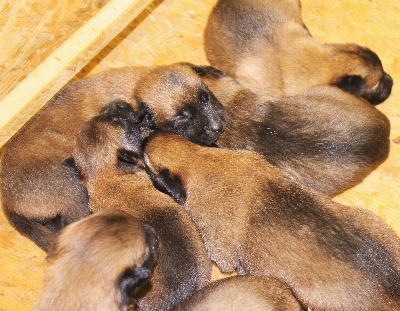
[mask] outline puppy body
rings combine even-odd
[[[272,311],[276,310],[287,311],[303,310],[300,305],[291,292],[289,288],[282,283],[275,279],[261,276],[237,276],[227,278],[214,282],[195,293],[194,295],[187,299],[174,310],[179,311],[201,311],[205,310],[210,311],[230,310],[235,311],[249,310],[256,311]]]
[[[35,310],[91,310],[133,310],[134,303],[132,297],[149,278],[157,257],[158,245],[156,233],[152,227],[141,223],[125,212],[115,210],[96,213],[66,227],[58,237],[55,248],[47,258],[50,265],[46,275],[44,288],[39,301],[35,304]]]
[[[295,180],[313,189],[333,196],[352,187],[360,182],[387,158],[390,145],[390,123],[386,116],[365,100],[331,86],[314,87],[301,95],[278,99],[263,101],[240,85],[233,79],[209,67],[203,67],[203,75],[205,83],[225,107],[228,117],[228,126],[217,141],[217,145],[222,148],[251,150],[260,153],[272,164],[277,166]]]
[[[231,272],[237,268],[238,274],[267,275],[278,279],[289,285],[300,302],[314,310],[395,310],[400,308],[400,240],[392,230],[372,213],[360,208],[344,206],[283,176],[278,168],[271,165],[258,154],[246,151],[236,151],[196,146],[186,140],[170,135],[157,135],[148,141],[145,151],[146,162],[153,173],[162,180],[166,193],[179,193],[182,201],[201,231],[211,258],[224,272]],[[182,183],[181,187],[176,186],[178,178]]]
[[[168,310],[175,306],[185,298],[208,283],[211,277],[211,264],[201,236],[198,229],[185,210],[170,197],[155,189],[149,177],[136,161],[140,154],[138,152],[139,140],[134,140],[133,145],[130,137],[131,133],[139,132],[139,126],[131,123],[113,124],[117,119],[126,120],[125,114],[117,111],[109,111],[91,120],[78,137],[74,152],[74,158],[89,193],[91,209],[95,212],[105,209],[117,209],[124,210],[135,218],[151,225],[157,231],[159,242],[159,258],[152,277],[150,287],[146,287],[139,295],[138,306],[140,310]]]
[[[2,165],[0,174],[3,209],[11,223],[23,234],[28,236],[39,246],[48,251],[57,232],[64,226],[89,214],[87,193],[80,181],[76,170],[71,163],[65,160],[71,156],[74,140],[84,122],[99,113],[104,106],[113,101],[127,101],[137,110],[143,122],[143,131],[148,131],[155,126],[170,131],[178,133],[198,143],[207,145],[213,143],[225,126],[225,116],[223,108],[203,83],[191,65],[182,63],[158,67],[128,67],[108,70],[70,84],[54,98],[7,144],[2,155]]]
[[[206,56],[212,65],[238,80],[242,85],[257,94],[267,97],[280,97],[297,95],[307,90],[313,86],[324,85],[334,85],[358,96],[362,96],[374,104],[382,103],[390,94],[393,82],[390,76],[384,72],[380,59],[374,52],[366,48],[353,44],[321,44],[312,37],[302,21],[301,12],[301,6],[299,0],[220,0],[212,10],[204,34]]]

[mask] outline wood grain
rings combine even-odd
[[[345,204],[362,206],[373,211],[386,221],[400,234],[400,138],[400,87],[399,83],[400,75],[400,19],[400,7],[397,0],[339,0],[335,1],[317,0],[303,0],[303,14],[306,24],[314,36],[322,42],[353,42],[367,46],[378,53],[386,70],[395,80],[391,97],[378,108],[388,116],[391,122],[391,149],[389,159],[359,185],[336,198]],[[145,11],[102,50],[76,77],[82,77],[109,67],[115,67],[127,65],[144,65],[163,64],[181,61],[188,61],[199,64],[207,64],[204,53],[202,33],[208,14],[216,0],[156,0]],[[0,215],[0,310],[30,310],[40,291],[45,266],[44,262],[45,254],[27,239],[18,234],[7,222],[2,213]],[[214,278],[225,277],[215,269]]]
[[[31,72],[8,93],[4,97],[0,102],[1,113],[0,118],[0,147],[34,114],[49,100],[85,65],[140,13],[153,0],[111,0],[92,17],[86,21],[63,41],[61,39],[57,40],[58,47],[40,63],[36,65],[30,58],[23,60],[35,67]],[[11,73],[4,81],[12,80],[13,76]],[[51,42],[42,49],[49,49]],[[39,27],[32,27],[34,29],[39,28],[41,35],[43,30]],[[36,1],[32,6],[33,11],[36,7]],[[43,53],[39,56],[43,56],[48,53]],[[57,14],[51,15],[58,18]]]

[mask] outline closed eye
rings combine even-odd
[[[139,161],[140,155],[141,154],[136,153],[136,152],[124,149],[120,149],[117,151],[118,167],[118,168],[128,172],[132,171],[136,168]]]

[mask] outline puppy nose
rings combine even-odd
[[[393,84],[393,80],[391,76],[385,72],[383,78],[382,77],[383,83],[387,89],[389,89],[391,91]]]
[[[223,128],[223,126],[222,122],[214,121],[215,122],[211,122],[208,127],[208,130],[216,133],[222,132]]]
[[[211,130],[216,131],[214,132],[218,132],[222,131],[223,127],[222,123],[220,122],[216,122],[212,124]]]
[[[384,73],[376,89],[372,92],[368,93],[364,96],[371,104],[376,105],[377,105],[383,102],[390,96],[392,89],[393,85],[393,81],[392,77],[388,74],[384,72]]]

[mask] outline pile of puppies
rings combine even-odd
[[[107,70],[68,85],[8,143],[3,153],[1,173],[3,210],[12,224],[47,252],[50,266],[37,310],[240,310],[251,305],[251,310],[400,310],[400,240],[390,227],[368,210],[336,204],[331,197],[357,184],[386,159],[389,151],[389,120],[374,107],[390,96],[392,81],[375,53],[357,45],[320,44],[310,35],[301,18],[300,3],[296,0],[220,0],[211,13],[205,32],[205,49],[212,67],[181,63],[155,67],[131,67]],[[236,272],[241,275],[210,283],[212,261],[224,272]]]

